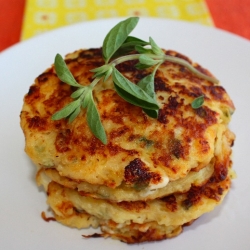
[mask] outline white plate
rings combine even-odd
[[[136,36],[147,40],[150,35],[162,47],[176,50],[188,56],[210,70],[218,78],[234,100],[236,110],[230,126],[237,136],[234,148],[234,167],[239,177],[233,181],[232,189],[223,204],[210,213],[204,215],[189,227],[184,228],[184,232],[176,238],[153,243],[134,245],[129,245],[110,239],[84,239],[80,236],[87,231],[71,229],[54,222],[47,223],[40,218],[41,211],[47,211],[46,196],[35,184],[35,168],[23,151],[24,145],[24,137],[19,126],[19,117],[23,97],[36,77],[52,64],[56,53],[64,55],[77,49],[101,46],[105,35],[120,19],[113,19],[82,23],[53,31],[14,46],[0,54],[0,145],[0,235],[1,249],[44,249],[48,250],[57,249],[122,249],[159,249],[226,250],[250,250],[250,244],[249,236],[250,230],[250,157],[250,116],[249,112],[250,80],[250,42],[234,35],[212,28],[188,23],[159,19],[142,18],[133,33]],[[94,232],[90,230],[86,232]]]

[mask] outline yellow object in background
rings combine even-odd
[[[139,16],[148,17],[155,17],[175,19],[197,22],[206,25],[213,25],[211,16],[204,0],[26,0],[26,4],[22,32],[22,39],[27,39],[35,35],[49,30],[79,22],[98,19],[117,17]]]

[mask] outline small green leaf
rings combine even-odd
[[[104,81],[106,81],[112,73],[113,69],[112,65],[108,64],[106,64],[98,68],[96,68],[92,70],[89,71],[94,72],[95,72],[94,78],[99,77],[105,76],[104,77]]]
[[[156,109],[157,110],[148,109],[148,103],[142,100],[131,95],[115,84],[114,84],[116,91],[123,99],[130,103],[134,105],[142,108],[146,114],[153,118],[157,118],[158,116],[158,110]]]
[[[97,139],[98,138],[103,144],[107,144],[107,139],[105,131],[103,126],[97,109],[93,98],[92,92],[88,92],[88,96],[84,97],[88,99],[87,112],[87,122],[90,129]]]
[[[85,92],[85,88],[81,87],[83,88],[80,88],[71,94],[71,98],[75,99],[79,97]]]
[[[73,122],[74,119],[75,121],[75,119],[79,114],[81,110],[81,106],[78,106],[75,110],[69,117],[69,123]]]
[[[136,45],[135,48],[136,51],[141,54],[150,54],[151,53],[152,54],[153,53],[152,49],[148,49],[143,47],[144,46],[138,45]]]
[[[202,95],[200,96],[196,98],[195,98],[191,104],[191,105],[193,109],[197,109],[201,107],[203,105],[204,101],[204,95]]]
[[[155,55],[164,55],[164,53],[160,47],[156,44],[154,40],[150,37],[149,39],[152,50]]]
[[[149,65],[141,64],[140,62],[135,65],[136,69],[142,70],[145,69],[152,67],[153,66]]]
[[[125,44],[129,44],[140,45],[144,46],[149,45],[149,42],[147,42],[136,37],[130,36],[129,35],[125,41]]]
[[[91,94],[92,90],[91,88],[87,88],[87,89],[84,96],[82,100],[81,106],[83,107],[81,108],[86,108],[91,98]]]
[[[136,17],[131,17],[127,19],[123,21],[122,21],[112,28],[106,36],[103,43],[102,49],[103,57],[105,61],[105,63],[107,63],[113,55],[121,46],[124,43],[128,36],[131,32],[136,26],[140,18]]]
[[[137,84],[137,86],[138,86],[142,89],[150,96],[153,98],[155,98],[154,83],[154,73],[152,73],[148,75],[141,79]]]
[[[86,99],[86,95],[82,102],[82,106],[81,104],[82,108],[86,108],[88,104],[88,100]]]
[[[101,75],[105,75],[105,71],[106,72],[109,70],[110,66],[105,64],[106,65],[100,66],[102,67],[95,68],[91,70],[90,71],[95,73],[93,77],[93,78],[103,76]]]
[[[105,73],[104,81],[103,79],[104,83],[111,75],[113,71],[113,67],[108,68],[110,69]]]
[[[155,99],[156,97],[155,98],[154,82],[154,78],[155,74],[154,72],[146,76],[137,83],[137,86],[141,87],[148,95]],[[158,110],[150,110],[143,108],[144,112],[149,116],[153,118],[157,118],[158,116]]]
[[[112,76],[115,84],[116,89],[124,94],[122,95],[125,96],[124,92],[125,93],[129,94],[126,96],[128,100],[131,100],[129,102],[140,107],[152,110],[157,110],[160,108],[159,107],[156,100],[150,96],[142,89],[135,84],[131,82],[126,78],[115,68],[114,68]],[[133,97],[135,100],[134,102],[132,99]]]
[[[139,107],[147,109],[146,108],[148,107],[148,103],[130,94],[123,89],[118,86],[115,84],[114,84],[116,92],[117,92],[120,97],[121,97],[126,101],[134,105]]]
[[[74,101],[65,106],[64,108],[52,115],[52,120],[61,120],[59,119],[65,118],[67,117],[77,109],[80,105],[80,100],[78,99]]]
[[[109,66],[105,64],[106,65],[103,65],[99,67],[92,69],[91,68],[90,72],[98,73],[96,72],[102,72],[102,73],[106,71]]]
[[[157,60],[153,59],[147,55],[143,54],[141,56],[140,54],[139,61],[140,63],[144,65],[153,66],[157,64],[163,60]]]
[[[134,51],[136,46],[144,46],[149,45],[149,43],[140,39],[136,38],[137,37],[128,36],[124,43],[121,46],[114,54],[112,57],[116,57],[115,58],[120,56],[125,55],[133,51]]]
[[[82,85],[78,84],[73,76],[69,70],[64,60],[60,54],[57,54],[55,58],[55,62],[54,62],[56,73],[58,77],[61,81],[66,83],[72,86],[77,87],[82,87]]]

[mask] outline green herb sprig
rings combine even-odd
[[[163,62],[168,61],[182,65],[198,76],[214,83],[219,83],[216,79],[203,74],[186,61],[180,58],[166,55],[150,36],[149,43],[138,38],[129,35],[136,26],[139,20],[139,17],[131,17],[115,25],[105,37],[102,48],[102,54],[105,64],[90,71],[94,73],[93,80],[88,86],[83,86],[77,82],[71,73],[61,55],[56,55],[54,64],[57,75],[60,80],[74,87],[78,88],[71,96],[74,100],[52,116],[52,120],[58,120],[66,118],[71,122],[79,115],[81,108],[86,109],[87,121],[89,127],[92,132],[102,143],[107,144],[107,139],[105,131],[93,97],[93,89],[101,80],[105,82],[110,76],[112,78],[116,92],[126,101],[134,105],[142,108],[147,115],[153,118],[157,118],[159,109],[154,89],[154,82],[155,74],[158,68]],[[131,60],[137,60],[136,69],[145,69],[150,67],[154,67],[153,72],[143,78],[136,84],[133,83],[117,70],[116,66],[121,63],[125,62]],[[192,108],[198,108],[204,102],[203,95],[201,99],[197,98],[192,103]],[[134,54],[127,54],[135,50],[139,53]]]

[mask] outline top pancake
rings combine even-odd
[[[51,116],[67,104],[72,101],[70,96],[74,89],[58,79],[53,66],[36,78],[28,93],[25,97],[21,117],[21,126],[24,132],[26,140],[25,150],[32,160],[38,167],[55,168],[61,176],[67,177],[76,181],[83,181],[97,185],[104,185],[115,189],[122,184],[139,189],[146,187],[153,189],[161,188],[167,185],[168,181],[173,181],[184,177],[192,170],[198,170],[208,165],[214,155],[215,145],[221,130],[229,121],[234,108],[232,101],[223,88],[194,75],[182,66],[165,61],[158,69],[155,79],[155,90],[160,109],[158,119],[154,119],[147,116],[142,109],[126,102],[115,92],[112,79],[108,79],[105,83],[99,83],[95,89],[94,96],[100,116],[106,132],[108,140],[107,145],[102,144],[91,132],[87,125],[85,110],[71,123],[64,119],[57,121],[52,121]],[[83,85],[88,85],[92,80],[92,74],[90,70],[102,65],[101,49],[90,49],[88,50],[80,50],[66,56],[66,62],[70,70],[78,82]],[[136,70],[134,66],[137,61],[130,61],[117,66],[118,70],[135,83],[151,72],[151,69],[143,70]],[[201,95],[205,95],[205,104],[200,108],[194,110],[191,106],[192,100]],[[166,51],[166,54],[180,57],[192,63],[188,58],[173,51]],[[211,76],[209,72],[196,64],[192,64],[200,71]]]

